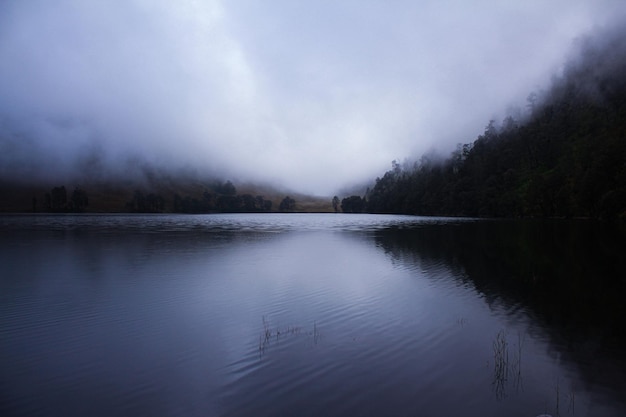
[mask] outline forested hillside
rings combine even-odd
[[[490,120],[484,132],[472,143],[461,145],[445,160],[425,157],[411,166],[402,166],[394,162],[392,169],[376,181],[365,197],[367,211],[374,213],[401,213],[430,215],[520,217],[520,216],[626,218],[626,37],[622,31],[614,31],[579,41],[580,53],[565,68],[560,76],[555,76],[549,91],[531,93],[528,98],[528,108],[522,117],[509,116],[500,123]]]

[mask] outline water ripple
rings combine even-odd
[[[21,214],[0,216],[0,228],[3,232],[30,231],[49,231],[79,233],[87,233],[91,232],[106,233],[132,232],[137,233],[206,233],[235,232],[243,234],[250,233],[274,233],[292,231],[323,231],[333,230],[342,231],[371,232],[388,229],[407,229],[443,223],[476,221],[474,219],[458,218],[454,219],[446,218],[393,215],[353,215],[306,213],[265,213],[261,214],[215,214],[193,215],[153,214],[108,214],[104,215],[94,214],[63,214],[35,215]]]

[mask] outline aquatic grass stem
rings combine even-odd
[[[275,328],[271,327],[269,320],[267,320],[265,316],[262,316],[262,329],[259,336],[259,343],[258,348],[260,357],[264,354],[266,349],[270,344],[272,340],[278,341],[281,336],[288,335],[298,335],[302,333],[302,328],[298,326],[289,326],[282,328],[278,326]],[[307,335],[312,336],[315,344],[317,344],[320,338],[320,331],[316,321],[314,324],[312,333],[306,333]]]

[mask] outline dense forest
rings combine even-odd
[[[531,93],[528,98],[528,109],[516,116],[508,116],[501,122],[489,121],[484,131],[473,143],[459,144],[448,158],[422,157],[418,162],[404,166],[394,161],[392,168],[369,189],[364,197],[348,197],[341,202],[344,212],[397,213],[452,216],[539,217],[557,217],[626,218],[626,37],[618,30],[603,36],[579,40],[579,58],[569,61],[561,75],[553,77],[552,84],[548,91]]]

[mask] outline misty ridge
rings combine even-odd
[[[568,60],[547,88],[529,93],[525,109],[510,109],[502,121],[488,120],[485,131],[472,142],[458,145],[449,157],[442,157],[440,152],[427,153],[417,158],[409,155],[403,164],[393,161],[392,169],[370,183],[363,195],[341,195],[343,212],[398,213],[426,215],[518,217],[536,216],[622,218],[626,217],[626,31],[617,24],[578,39]],[[232,166],[226,169],[209,154],[202,163],[139,153],[122,147],[105,148],[106,138],[85,120],[49,116],[45,126],[26,127],[0,114],[0,184],[3,196],[0,211],[8,211],[165,212],[207,213],[211,212],[338,211],[338,205],[329,198],[316,198],[263,181],[236,180],[245,167]],[[65,141],[61,135],[78,138],[73,149],[54,145]]]
[[[470,143],[460,144],[447,158],[435,153],[425,154],[417,161],[393,162],[391,169],[361,196],[352,196],[343,200],[344,211],[449,216],[496,217],[582,217],[612,220],[626,218],[626,34],[624,28],[613,28],[595,36],[579,38],[576,54],[563,68],[562,74],[553,76],[550,89],[529,93],[526,111],[517,110],[500,121],[490,120],[483,133]]]

